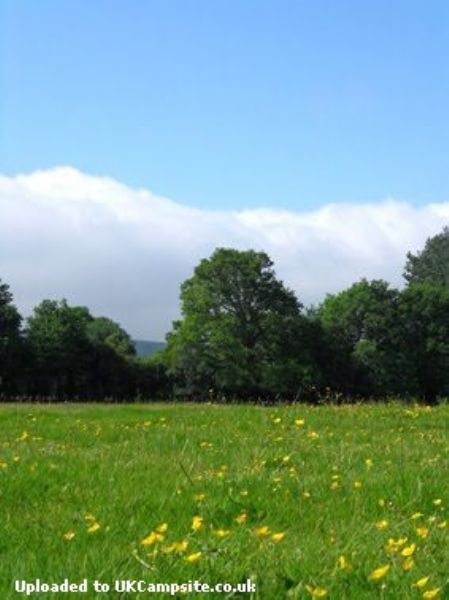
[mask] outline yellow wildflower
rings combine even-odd
[[[282,541],[285,537],[286,533],[284,532],[282,532],[272,533],[271,538],[272,540],[277,543]]]
[[[269,527],[265,525],[266,526],[263,526],[256,528],[253,529],[253,533],[258,537],[264,537],[268,535],[269,535]]]
[[[185,551],[187,549],[188,545],[188,541],[184,540],[181,540],[183,541],[173,542],[173,544],[174,550],[179,553],[181,553]]]
[[[199,516],[194,516],[192,520],[192,525],[191,527],[193,531],[197,531],[201,529],[203,525],[203,518]]]
[[[420,589],[424,588],[427,584],[430,578],[430,576],[425,577],[421,578],[415,582],[414,586]]]
[[[360,481],[354,481],[353,486],[356,489],[360,489],[362,486],[362,482]]]
[[[392,539],[394,538],[389,538],[387,543],[384,548],[387,553],[393,553],[398,552],[403,545],[407,542],[408,538],[404,537],[405,538],[399,538],[396,540]]]
[[[177,541],[179,542],[174,542],[171,544],[163,547],[162,550],[165,553],[170,553],[174,552],[181,553],[185,551],[186,550],[188,546],[188,542],[186,541]]]
[[[436,526],[440,529],[443,529],[447,527],[447,522],[448,524],[447,520],[445,520],[441,522]]]
[[[73,531],[69,531],[65,533],[64,532],[63,537],[64,539],[69,541],[73,539],[74,538],[76,534]]]
[[[417,513],[414,513],[411,517],[412,520],[416,520],[424,516],[423,513],[419,512],[415,512]]]
[[[164,540],[165,535],[153,531],[146,537],[141,541],[141,545],[148,546],[155,544],[156,542],[160,542]]]
[[[403,562],[401,566],[404,571],[408,571],[412,569],[414,565],[414,561],[412,557],[407,557]]]
[[[373,465],[373,460],[369,458],[368,457],[365,461],[365,464],[368,469],[370,469]]]
[[[391,567],[388,563],[376,569],[368,576],[368,580],[373,581],[377,581],[385,577],[389,571]]]
[[[220,529],[216,530],[213,531],[215,532],[213,532],[216,537],[221,538],[227,537],[231,532],[230,530]]]
[[[306,584],[306,588],[309,593],[312,597],[313,598],[324,598],[328,595],[328,591],[324,588],[318,587],[314,587],[307,585]]]
[[[170,553],[174,552],[181,553],[185,552],[188,546],[188,541],[176,541],[169,545],[167,545],[162,547],[162,551],[165,553]]]
[[[388,521],[384,519],[377,521],[376,523],[376,527],[380,530],[384,529],[388,527]]]
[[[241,514],[236,517],[235,516],[235,520],[238,524],[242,524],[246,522],[247,518],[247,514],[245,513],[241,513]]]
[[[340,555],[338,559],[338,565],[340,569],[347,573],[349,573],[352,569],[352,567],[344,555]]]
[[[201,558],[202,554],[202,553],[200,550],[199,552],[193,553],[187,556],[185,559],[187,562],[192,563],[197,561]]]
[[[401,553],[403,557],[411,557],[414,553],[416,549],[416,545],[417,544],[413,543],[411,545],[404,547]]]
[[[305,420],[303,419],[296,419],[294,422],[297,427],[301,427],[304,426],[305,422]]]
[[[101,526],[100,525],[97,521],[95,521],[88,527],[87,532],[90,533],[94,533],[99,530]]]
[[[155,530],[156,532],[161,534],[166,532],[168,529],[168,525],[167,523],[163,523],[158,526],[157,526]]]
[[[205,499],[205,494],[203,493],[198,493],[194,495],[194,500],[199,502]]]
[[[429,531],[430,530],[426,527],[417,527],[416,530],[417,535],[423,539],[427,538]]]
[[[425,591],[422,596],[423,599],[426,600],[432,600],[438,597],[440,593],[441,589],[439,588],[433,588],[435,589]]]
[[[442,504],[442,499],[438,498],[438,499],[433,500],[433,504],[436,506],[438,506]]]

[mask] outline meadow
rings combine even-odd
[[[142,580],[156,582],[245,582],[249,577],[257,586],[252,594],[177,594],[181,598],[295,598],[368,599],[449,598],[449,406],[429,407],[392,404],[349,406],[277,406],[166,404],[142,405],[3,405],[0,410],[0,599],[26,597],[13,590],[14,580],[82,581]],[[37,598],[166,598],[165,594],[113,592],[102,594],[90,590],[87,594],[38,593]]]

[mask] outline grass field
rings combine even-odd
[[[252,594],[177,594],[182,598],[305,598],[360,599],[449,598],[449,405],[433,408],[392,405],[344,407],[272,407],[157,404],[122,406],[111,405],[7,406],[0,407],[0,599],[21,598],[13,588],[13,580],[60,582],[66,577],[75,583],[85,578],[111,583],[119,579],[182,583],[194,579],[209,583],[255,581],[258,590]],[[163,598],[164,594],[110,592],[101,594],[91,590],[86,594],[37,594],[37,598]]]

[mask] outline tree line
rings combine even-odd
[[[124,329],[107,317],[93,317],[87,307],[71,306],[65,301],[43,300],[25,322],[16,308],[8,284],[0,282],[0,397],[5,400],[13,398],[64,400],[116,400],[188,398],[197,400],[246,401],[266,401],[289,400],[315,402],[356,400],[395,397],[432,403],[449,396],[449,227],[428,240],[421,252],[407,254],[404,271],[405,285],[400,291],[383,280],[360,280],[341,293],[327,295],[320,305],[305,308],[295,294],[276,277],[273,263],[264,252],[220,248],[197,265],[192,276],[181,285],[181,316],[167,336],[167,347],[150,358],[137,357],[132,340]]]
[[[71,306],[65,301],[44,300],[38,305],[22,327],[23,321],[12,301],[12,295],[7,284],[0,282],[0,396],[4,401],[18,396],[25,399],[68,400],[96,400],[136,398],[141,395],[150,398],[156,396],[163,381],[163,372],[157,364],[136,356],[134,344],[127,332],[111,319],[104,317],[94,318],[86,307]]]

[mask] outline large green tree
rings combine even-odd
[[[409,359],[409,384],[414,387],[418,394],[428,402],[433,403],[439,395],[449,394],[449,307],[449,227],[445,227],[438,235],[428,238],[422,251],[415,254],[408,253],[404,273],[404,277],[408,283],[408,288],[401,294],[400,313],[401,332],[398,338],[401,354]]]
[[[316,313],[322,324],[324,332],[324,348],[329,357],[323,367],[329,385],[349,395],[376,396],[400,395],[407,398],[419,398],[429,403],[435,403],[438,397],[449,394],[449,289],[437,285],[415,283],[401,292],[391,288],[385,281],[370,281],[362,280],[339,294],[327,297]]]
[[[54,396],[75,396],[84,391],[88,383],[88,373],[89,353],[91,348],[87,334],[87,324],[93,319],[86,307],[72,307],[64,300],[60,301],[44,300],[34,310],[33,314],[28,318],[26,334],[27,343],[33,358],[33,380],[29,383],[36,391]]]
[[[32,393],[67,398],[87,398],[124,397],[131,396],[135,392],[134,375],[137,369],[133,362],[135,351],[131,338],[116,322],[104,317],[94,318],[86,307],[70,306],[65,300],[59,301],[45,300],[35,308],[27,323],[26,338],[32,359],[29,387]]]
[[[13,297],[11,292],[9,286],[0,279],[0,394],[4,391],[10,391],[15,379],[18,375],[19,368],[20,348],[20,335],[21,317],[17,309],[13,303]]]
[[[292,291],[286,288],[276,277],[271,259],[263,252],[218,248],[209,259],[203,259],[195,269],[193,276],[181,285],[181,299],[182,319],[175,323],[172,331],[167,338],[168,346],[165,354],[170,373],[176,378],[187,394],[205,395],[210,388],[216,393],[233,394],[243,397],[253,397],[286,393],[293,386],[299,387],[304,380],[313,377],[310,361],[304,359],[305,348],[301,346],[301,336],[305,335],[305,320],[300,313],[301,305]]]
[[[396,332],[398,290],[390,288],[388,283],[382,280],[368,281],[364,279],[336,295],[328,295],[315,312],[323,327],[325,352],[327,358],[323,366],[328,384],[333,388],[351,395],[387,394],[398,390],[398,382],[397,375],[400,370],[399,359],[395,352],[394,332]]]
[[[441,233],[427,239],[424,249],[416,254],[408,253],[407,260],[404,271],[404,277],[409,284],[422,283],[426,283],[440,286],[449,287],[449,227],[445,227]]]
[[[401,293],[398,304],[397,318],[395,342],[397,355],[402,357],[402,369],[403,393],[416,394],[428,403],[434,404],[439,396],[448,396],[449,392],[449,289],[424,283],[412,285]]]

